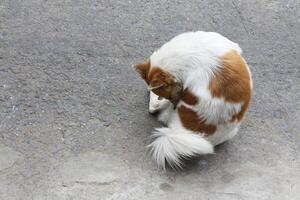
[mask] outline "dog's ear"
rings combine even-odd
[[[165,98],[169,100],[173,103],[175,107],[179,101],[182,93],[183,87],[182,83],[181,82],[177,82],[173,76],[171,74],[161,71],[158,70],[154,76],[149,75],[151,79],[149,85],[148,89],[155,93],[157,95]]]
[[[150,69],[150,59],[146,59],[148,60],[146,62],[137,64],[133,66],[136,72],[138,72],[145,81],[148,82],[148,81],[147,77]]]

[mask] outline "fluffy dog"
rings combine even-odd
[[[191,157],[200,154],[208,154],[213,153],[215,145],[222,143],[236,135],[241,122],[247,110],[251,98],[252,88],[252,81],[250,71],[245,61],[241,55],[242,51],[238,44],[215,32],[208,32],[198,31],[180,34],[172,39],[152,54],[146,62],[135,65],[135,69],[147,83],[150,91],[150,97],[149,110],[151,113],[159,111],[158,119],[164,123],[166,127],[156,129],[153,135],[156,139],[149,145],[154,159],[159,167],[165,168],[167,162],[172,167],[182,167],[182,158]]]

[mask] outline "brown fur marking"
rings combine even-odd
[[[216,130],[216,126],[211,124],[205,124],[206,120],[199,117],[197,113],[190,109],[184,106],[180,106],[178,109],[178,113],[183,126],[187,129],[193,131],[206,134],[207,135],[213,134]]]
[[[151,64],[150,61],[150,59],[147,59],[147,61],[143,63],[136,64],[134,67],[135,69],[148,84],[148,76]]]
[[[198,102],[198,98],[187,89],[186,89],[182,92],[181,96],[181,100],[185,102],[185,103],[190,105],[194,105],[198,104],[199,100]]]
[[[243,105],[240,112],[232,116],[232,121],[238,120],[239,121],[242,119],[248,107],[250,101],[251,95],[250,80],[250,76],[247,69],[247,65],[242,57],[235,51],[231,50],[223,56],[220,62],[220,69],[215,73],[215,77],[211,80],[209,85],[209,89],[213,97],[224,98],[225,101],[232,103],[243,103]]]

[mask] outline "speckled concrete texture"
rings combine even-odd
[[[211,1],[207,0],[173,1],[82,0],[0,0],[0,200],[7,200],[96,200],[169,199],[234,200],[297,200],[300,196],[300,29],[300,0],[229,0]],[[170,171],[164,172],[156,168],[145,148],[153,128],[162,126],[147,111],[147,94],[145,84],[131,68],[132,64],[143,60],[173,36],[189,30],[217,31],[240,44],[252,71],[254,82],[254,94],[250,109],[238,135],[232,140],[218,147],[215,155],[201,157],[187,164],[186,169],[178,172]]]

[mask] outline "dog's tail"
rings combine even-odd
[[[208,154],[213,153],[213,146],[210,142],[203,138],[203,136],[199,135],[187,130],[171,128],[157,128],[153,135],[155,138],[153,142],[148,146],[151,150],[152,155],[159,167],[165,169],[166,161],[171,167],[176,168],[182,168],[182,158],[186,158],[194,156],[200,154]]]

